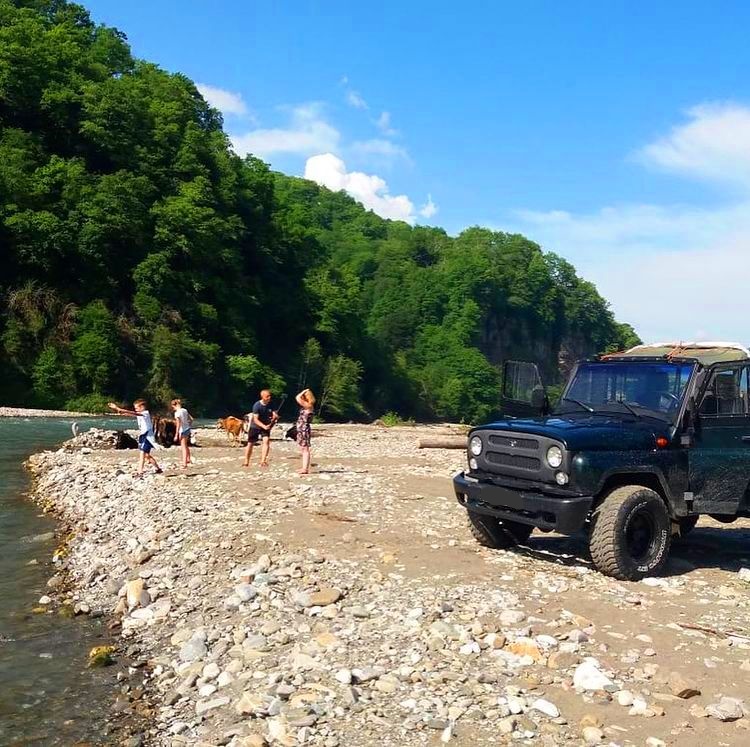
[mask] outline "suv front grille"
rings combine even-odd
[[[476,470],[538,482],[555,483],[555,470],[549,466],[544,456],[551,445],[556,445],[562,449],[564,455],[562,469],[567,470],[567,453],[562,443],[558,440],[547,436],[503,430],[480,430],[475,433],[483,440],[484,447],[481,453],[475,457],[477,464]]]
[[[489,443],[496,446],[508,447],[514,449],[539,450],[539,444],[538,440],[529,438],[521,438],[498,435],[490,435],[488,439]]]
[[[541,460],[538,458],[492,451],[487,453],[487,460],[492,463],[507,466],[528,470],[538,471],[541,466]]]

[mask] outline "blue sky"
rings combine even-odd
[[[746,43],[750,4],[740,2],[538,2],[522,3],[348,2],[201,0],[94,0],[86,3],[95,19],[125,31],[136,55],[192,77],[223,114],[237,151],[253,151],[279,169],[345,189],[380,214],[444,227],[452,234],[475,224],[521,232],[568,259],[609,298],[618,317],[634,324],[643,338],[750,340],[745,280],[750,274],[750,46]]]

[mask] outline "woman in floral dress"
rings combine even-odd
[[[297,433],[296,440],[301,450],[302,458],[302,467],[298,472],[301,474],[309,474],[311,459],[311,424],[314,412],[315,396],[309,388],[296,395],[296,400],[300,408],[296,425],[297,427]]]

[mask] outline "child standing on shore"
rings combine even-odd
[[[171,406],[174,412],[174,417],[176,422],[175,443],[181,444],[182,460],[182,469],[186,469],[191,462],[190,443],[191,428],[193,419],[187,409],[183,407],[180,399],[176,398],[171,401]]]
[[[139,430],[138,443],[139,457],[138,468],[135,476],[142,477],[146,461],[154,465],[156,474],[161,474],[163,471],[150,453],[156,444],[154,434],[152,420],[145,400],[139,399],[133,402],[134,411],[124,409],[112,402],[108,403],[109,408],[121,415],[127,415],[136,417]]]

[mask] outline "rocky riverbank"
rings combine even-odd
[[[676,553],[666,577],[629,584],[602,577],[591,569],[582,540],[535,534],[522,552],[494,552],[477,547],[466,529],[464,514],[451,495],[450,474],[464,462],[462,452],[416,450],[416,437],[435,434],[435,429],[325,426],[313,442],[315,474],[297,477],[298,455],[293,443],[273,442],[271,468],[242,470],[240,453],[215,432],[199,431],[196,466],[186,473],[176,469],[177,451],[158,452],[169,468],[164,475],[132,478],[135,455],[76,444],[31,458],[37,499],[55,508],[77,529],[74,538],[57,559],[60,573],[51,579],[48,604],[67,603],[75,613],[108,613],[122,641],[115,658],[128,660],[114,707],[149,719],[128,742],[161,745],[404,745],[435,744],[650,745],[747,744],[750,724],[750,640],[747,628],[748,523],[725,527],[703,522]],[[59,592],[64,577],[72,584]]]
[[[0,417],[29,418],[68,418],[72,417],[77,418],[96,417],[95,414],[70,411],[36,409],[30,408],[19,408],[3,406],[0,409]]]

